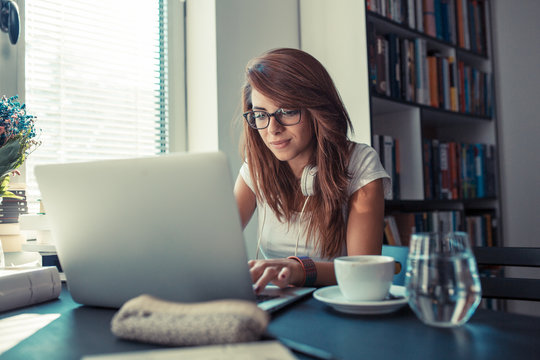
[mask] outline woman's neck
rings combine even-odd
[[[309,152],[305,152],[302,154],[300,154],[294,158],[287,161],[288,164],[296,178],[299,179],[301,178],[305,166],[309,164],[311,158],[314,151],[312,147]]]
[[[304,169],[309,163],[309,159],[302,159],[302,161],[288,161],[288,163],[294,175],[297,179],[301,179]]]

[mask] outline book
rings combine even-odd
[[[384,243],[385,243],[392,246],[396,246],[396,242],[390,226],[389,222],[387,218],[385,218],[384,221]]]
[[[416,20],[415,7],[415,1],[417,0],[407,0],[406,9],[407,17],[406,15],[407,24],[411,29],[415,29]]]
[[[403,213],[397,213],[393,214],[398,230],[400,238],[401,245],[408,246],[410,242],[410,238],[413,233],[417,232],[415,220],[415,213],[401,212]]]
[[[435,5],[435,0],[423,0],[423,18],[424,32],[428,35],[433,37],[437,36],[436,24]]]
[[[465,84],[464,80],[465,74],[465,65],[463,61],[459,60],[458,62],[457,69],[458,74],[457,78],[458,80],[457,84],[458,88],[458,111],[463,112],[465,112]]]
[[[426,58],[427,62],[428,72],[428,77],[429,87],[428,85],[430,100],[429,105],[433,107],[439,107],[439,88],[437,59],[436,55],[428,55]]]
[[[450,87],[451,83],[450,78],[451,74],[450,69],[450,65],[449,61],[447,57],[441,57],[440,62],[441,62],[442,74],[440,74],[440,78],[442,78],[442,81],[440,85],[440,89],[442,86],[442,90],[440,94],[442,98],[442,104],[445,110],[451,110]]]
[[[448,143],[448,148],[450,175],[450,189],[451,199],[455,200],[459,198],[459,192],[460,194],[459,187],[460,186],[459,179],[459,160],[458,156],[459,154],[458,149],[458,144],[452,141]]]
[[[432,162],[431,167],[431,178],[433,193],[432,192],[433,199],[442,199],[441,192],[441,185],[440,150],[440,141],[437,139],[431,139]]]
[[[388,78],[387,73],[388,73],[387,50],[388,43],[383,35],[376,35],[376,50],[375,54],[376,66],[377,83],[376,90],[379,94],[384,95],[389,94]]]
[[[19,211],[16,209],[12,209],[6,208],[8,209],[2,208],[0,208],[0,218],[17,217],[19,216]]]
[[[469,187],[468,198],[477,198],[477,187],[476,164],[476,149],[474,144],[467,144],[467,150],[466,154],[467,158],[466,160],[467,168],[467,178]]]
[[[450,172],[451,172],[449,164],[449,148],[447,142],[440,142],[439,148],[440,168],[440,180],[441,178],[440,187],[440,199],[451,199],[451,176]]]
[[[467,13],[466,0],[456,0],[456,10],[457,26],[458,44],[461,48],[468,49],[468,42],[466,39],[468,32],[468,24]]]
[[[0,290],[0,312],[36,304],[57,298],[60,294],[61,290],[61,282],[58,271],[56,267],[21,268],[14,267],[8,268],[0,269]]]
[[[401,238],[397,224],[395,217],[393,215],[385,216],[385,220],[388,226],[394,240],[394,244],[397,246],[401,246],[402,244]]]
[[[395,162],[394,164],[395,157],[395,153],[394,140],[391,136],[387,135],[381,135],[380,148],[381,146],[381,159],[383,163],[383,166],[394,182],[395,179]],[[395,199],[393,192],[392,197],[387,200],[391,200]]]
[[[486,242],[487,246],[495,246],[494,235],[494,230],[493,217],[492,215],[488,213],[483,215],[485,220],[486,228]]]
[[[405,38],[400,40],[401,52],[401,69],[400,69],[402,77],[401,78],[402,83],[401,92],[401,98],[407,101],[414,101],[414,74],[413,70],[414,64],[413,55],[411,52],[411,44],[412,42],[408,39]]]
[[[400,154],[399,139],[395,137],[394,141],[393,152],[393,164],[394,164],[392,181],[393,185],[393,199],[401,199],[401,171]]]
[[[440,108],[444,108],[445,104],[444,103],[444,88],[443,90],[444,85],[443,72],[442,55],[438,53],[436,53],[437,78],[438,93],[438,104]]]
[[[431,140],[424,138],[422,139],[423,159],[423,169],[424,191],[424,195],[425,199],[432,199],[434,195],[432,169],[433,160],[432,159],[432,153]]]
[[[20,225],[17,221],[17,223],[12,223],[0,224],[0,235],[16,235],[20,233]]]
[[[450,98],[450,110],[454,111],[458,111],[459,107],[458,102],[458,87],[457,72],[457,68],[455,60],[453,56],[448,56],[449,76],[450,85],[449,83]]]
[[[12,235],[0,235],[0,241],[4,252],[17,252],[21,251],[21,246],[24,242],[26,237],[21,234],[14,234]]]
[[[486,173],[485,164],[485,145],[477,143],[478,144],[474,144],[475,148],[475,169],[476,191],[476,198],[482,198],[486,197],[485,184]]]
[[[450,40],[449,40],[452,44],[456,45],[458,40],[457,40],[456,9],[456,0],[449,0],[449,12],[448,16],[449,16],[448,23],[450,34],[449,32]]]
[[[486,146],[485,159],[486,179],[485,177],[486,186],[485,191],[487,197],[493,197],[493,198],[497,196],[496,185],[496,181],[495,156],[494,151],[495,153],[494,145],[488,144]]]
[[[443,39],[443,27],[442,29],[443,21],[442,6],[441,1],[443,0],[433,0],[434,15],[435,31],[435,36],[439,39]]]
[[[393,33],[387,34],[388,50],[388,82],[390,89],[390,96],[394,98],[400,98],[401,94],[402,81],[401,76],[401,56],[400,39],[397,35]]]
[[[258,341],[258,342],[226,344],[220,345],[213,345],[165,349],[143,350],[132,352],[128,352],[108,354],[86,355],[81,360],[115,360],[122,359],[129,360],[152,359],[172,360],[175,359],[190,359],[194,360],[211,359],[231,360],[246,359],[275,360],[293,360],[297,359],[285,345],[277,341]],[[292,349],[300,353],[306,354],[310,357],[315,358],[331,358],[330,354],[303,344],[292,345],[288,339],[285,343]]]

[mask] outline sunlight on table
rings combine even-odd
[[[22,314],[3,319],[0,320],[0,355],[47,325],[54,320],[61,316],[59,314]]]

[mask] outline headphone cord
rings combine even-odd
[[[259,250],[260,252],[260,247],[262,236],[263,231],[265,223],[266,213],[266,208],[267,207],[263,206],[263,219],[262,224],[260,228],[257,244],[256,255],[256,260],[258,260]]]
[[[260,228],[257,244],[256,253],[256,260],[258,260],[258,255],[259,255],[262,236],[263,231],[265,223],[266,215],[266,207],[263,207],[263,219],[262,224]],[[308,196],[307,196],[302,207],[299,218],[299,224],[301,224],[301,222],[304,212],[305,208],[310,197]],[[295,248],[294,256],[297,256],[298,247],[300,238],[300,233],[299,231],[297,238]]]
[[[311,196],[306,196],[303,206],[300,213],[299,220],[299,228],[300,228],[301,223],[305,208],[310,197]],[[300,229],[299,229],[298,234],[296,242],[295,251],[294,256],[297,256],[298,247],[300,236]]]

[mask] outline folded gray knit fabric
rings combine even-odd
[[[183,303],[166,301],[147,295],[141,295],[126,302],[114,316],[111,322],[111,331],[120,338],[164,345],[183,346],[221,344],[254,341],[259,339],[269,323],[269,316],[255,304],[247,301],[237,300],[222,300],[197,303]]]

